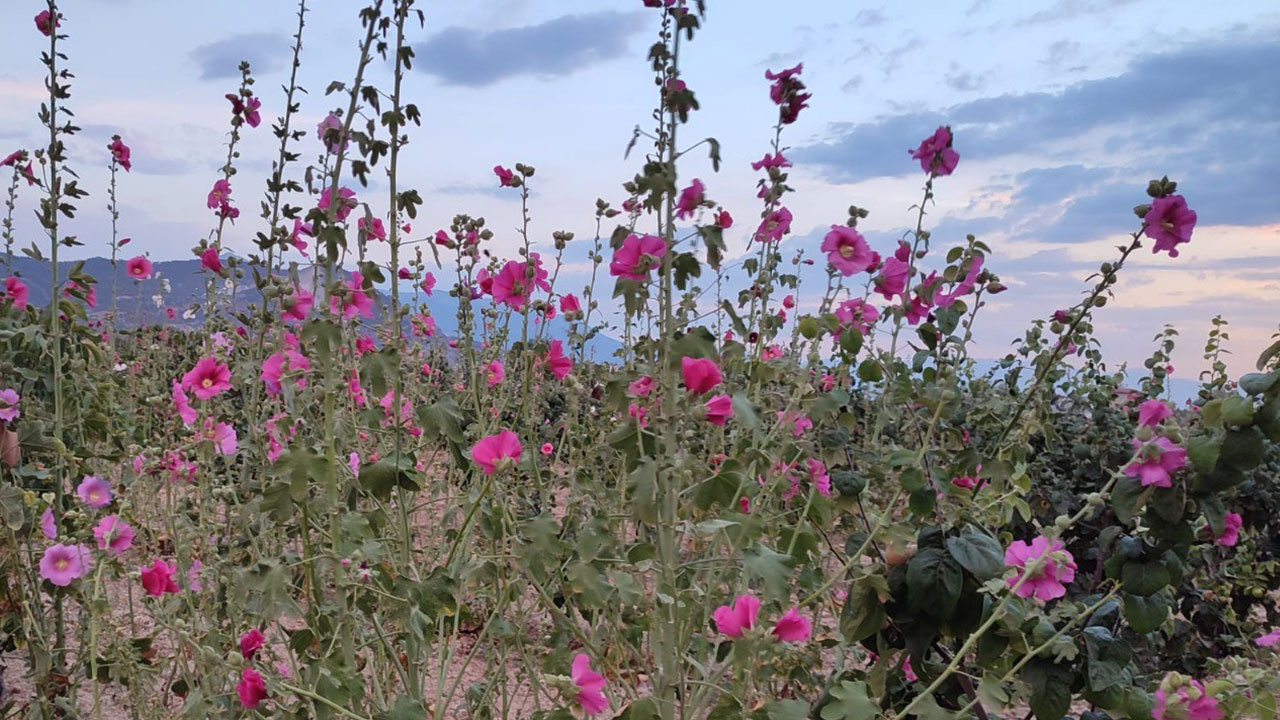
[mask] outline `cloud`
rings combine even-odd
[[[417,48],[420,69],[448,84],[475,87],[483,87],[515,76],[556,77],[569,75],[585,66],[619,57],[627,52],[626,40],[645,26],[646,15],[642,13],[599,12],[588,14],[563,16],[540,24],[488,32],[464,27],[450,27],[428,39]]]
[[[1141,0],[1059,0],[1055,4],[1018,21],[1014,26],[1030,26],[1056,23],[1108,12],[1122,6],[1131,4]]]
[[[290,40],[282,35],[271,33],[244,33],[231,36],[215,42],[198,47],[191,51],[191,56],[200,68],[202,80],[209,80],[239,77],[239,62],[249,60],[253,73],[257,76],[268,74],[283,66],[283,61],[291,52]]]
[[[854,24],[859,27],[865,28],[869,28],[881,25],[886,22],[886,18],[882,9],[862,9],[854,16]]]
[[[985,88],[991,76],[991,72],[976,73],[968,70],[962,70],[958,64],[951,63],[949,71],[945,76],[945,81],[948,86],[955,90],[963,92],[976,92]]]

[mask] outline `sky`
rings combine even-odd
[[[823,234],[855,204],[871,211],[860,227],[884,254],[912,223],[924,176],[905,152],[941,124],[951,124],[961,161],[954,175],[940,179],[926,224],[940,254],[972,233],[994,249],[987,263],[1009,287],[980,316],[975,357],[1000,358],[1031,321],[1078,302],[1090,276],[1138,224],[1130,209],[1144,201],[1147,180],[1168,174],[1200,218],[1192,241],[1176,259],[1143,251],[1134,256],[1095,325],[1109,361],[1141,365],[1166,322],[1181,330],[1174,376],[1192,378],[1204,367],[1203,342],[1215,313],[1229,320],[1231,373],[1247,372],[1280,323],[1280,205],[1273,168],[1280,167],[1280,6],[1270,0],[1082,0],[891,3],[809,0],[785,5],[761,0],[710,0],[704,30],[683,51],[683,75],[703,107],[679,133],[685,139],[718,138],[725,163],[717,174],[699,149],[681,163],[681,184],[696,176],[739,221],[727,235],[731,257],[743,255],[760,209],[751,163],[767,151],[775,115],[763,72],[804,62],[803,79],[815,97],[782,138],[794,163],[787,202],[795,217],[788,246],[815,256]],[[596,197],[619,205],[640,161],[622,156],[636,124],[648,125],[655,94],[646,57],[659,17],[638,0],[423,0],[427,26],[411,31],[418,60],[403,89],[423,112],[423,127],[411,128],[400,180],[426,199],[412,235],[425,237],[460,213],[487,217],[497,254],[514,256],[520,208],[517,193],[497,191],[493,165],[533,164],[532,231],[545,252],[555,230],[573,230],[565,290],[583,286]],[[245,253],[264,224],[255,211],[276,147],[269,126],[281,111],[297,5],[283,0],[223,0],[214,13],[163,0],[65,0],[64,46],[75,76],[70,104],[83,131],[69,144],[70,164],[93,194],[67,229],[85,243],[79,256],[107,254],[107,142],[118,132],[133,149],[133,171],[120,177],[121,227],[133,250],[158,260],[186,258],[214,224],[204,199],[223,160],[230,108],[223,95],[236,89],[238,61],[251,60],[263,106],[264,125],[247,133],[233,186],[244,215],[223,239],[227,247]],[[39,54],[46,42],[31,22],[42,1],[6,0],[0,9],[0,155],[41,143],[37,111],[44,94]],[[328,83],[353,76],[360,33],[356,1],[310,2],[302,60],[301,126],[310,129],[341,100],[323,94]],[[41,240],[29,193],[19,198],[19,245]],[[387,210],[386,177],[375,171],[360,195],[376,213]],[[818,268],[799,294],[801,309],[816,303],[824,285]],[[313,132],[301,144],[304,162],[316,162],[322,149]],[[389,89],[390,68],[375,62],[368,81]]]

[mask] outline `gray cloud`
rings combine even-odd
[[[1118,7],[1131,4],[1141,0],[1059,0],[1055,4],[1018,21],[1016,26],[1026,26],[1055,23],[1108,12]]]
[[[859,27],[868,28],[878,26],[886,22],[886,18],[882,9],[872,9],[868,8],[859,11],[854,18],[854,24]]]
[[[986,87],[992,73],[988,72],[977,73],[969,70],[963,70],[957,63],[951,63],[949,71],[944,78],[947,85],[953,89],[963,92],[972,92],[979,91]]]
[[[428,39],[417,48],[421,69],[447,84],[480,87],[514,76],[558,77],[571,74],[587,65],[621,56],[627,51],[626,39],[644,27],[646,15],[642,13],[598,12],[589,14],[563,16],[540,24],[488,32],[464,27],[450,27]]]
[[[191,51],[191,58],[200,67],[202,80],[209,80],[239,77],[239,62],[249,60],[253,73],[257,76],[269,73],[280,68],[291,51],[290,39],[282,35],[271,33],[244,33],[230,36],[221,40],[198,47]]]

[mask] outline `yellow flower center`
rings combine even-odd
[[[839,249],[839,253],[842,257],[846,259],[850,259],[854,254],[854,250],[853,246],[849,245],[842,245]]]
[[[206,378],[201,382],[202,388],[210,388],[213,383],[212,379]]]
[[[69,566],[69,561],[65,559],[57,559],[54,564],[57,570],[65,570]]]

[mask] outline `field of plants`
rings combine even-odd
[[[7,33],[41,33],[48,97],[33,108],[49,142],[2,161],[6,256],[0,295],[0,718],[1274,719],[1280,690],[1280,341],[1233,379],[1220,358],[1229,348],[1228,324],[1218,320],[1207,341],[1198,398],[1177,406],[1166,398],[1172,329],[1157,334],[1140,384],[1106,361],[1093,329],[1136,252],[1177,264],[1180,247],[1195,242],[1194,189],[1163,176],[1133,190],[1131,236],[1083,285],[1074,307],[1047,308],[1004,359],[982,370],[970,353],[989,298],[1004,291],[997,256],[981,239],[930,235],[933,199],[965,168],[965,135],[921,126],[903,167],[919,167],[920,199],[902,212],[913,230],[893,247],[872,247],[857,225],[868,215],[851,206],[817,246],[795,250],[790,236],[789,127],[807,111],[803,65],[767,72],[759,87],[778,112],[759,120],[762,158],[747,168],[719,168],[719,144],[680,132],[699,105],[680,60],[697,51],[705,0],[649,0],[653,112],[636,127],[629,155],[636,172],[594,208],[595,237],[530,230],[535,168],[513,161],[493,169],[492,186],[521,199],[517,253],[491,253],[496,231],[483,217],[457,215],[448,228],[413,227],[423,204],[437,203],[398,179],[400,155],[424,111],[401,94],[415,56],[406,36],[425,22],[415,0],[372,0],[360,13],[351,76],[310,92],[256,87],[249,63],[227,91],[225,165],[209,180],[207,237],[195,247],[200,296],[178,308],[168,304],[169,280],[117,232],[117,191],[130,180],[129,139],[101,138],[109,188],[83,187],[65,151],[78,133],[71,59],[79,27],[50,0],[30,24]],[[85,202],[110,207],[109,278],[64,261],[80,241],[65,229]],[[758,208],[721,206],[713,178],[694,178],[680,168],[692,153],[726,172],[758,177]],[[266,179],[237,170],[248,133],[272,133],[279,146]],[[588,246],[596,270],[586,288],[558,282],[567,247]],[[134,323],[140,310],[117,305],[117,285],[132,287],[166,316]],[[256,228],[256,251],[234,254],[222,239],[232,225]],[[457,335],[441,333],[426,299],[447,296]],[[375,88],[365,79],[371,62],[393,67],[393,84]],[[311,8],[299,1],[293,61],[297,66]],[[30,208],[45,236],[23,238],[14,217]],[[725,230],[755,225],[744,260]],[[800,267],[826,268],[826,287],[800,286]],[[319,128],[299,121],[302,106],[328,113]],[[602,358],[591,343],[604,335],[623,349]],[[369,176],[386,177],[389,192],[367,190]]]

